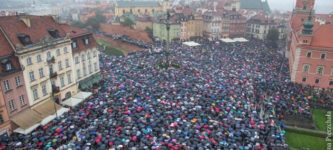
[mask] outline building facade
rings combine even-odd
[[[3,95],[11,123],[11,130],[24,134],[30,132],[40,124],[44,124],[50,121],[49,117],[53,115],[62,108],[59,104],[65,99],[78,92],[77,85],[73,78],[74,74],[73,71],[74,66],[72,60],[71,40],[62,29],[58,23],[50,16],[37,16],[19,15],[17,16],[9,16],[0,18],[1,35],[5,38],[1,38],[2,43],[7,43],[6,49],[11,54],[9,58],[2,57],[5,66],[2,73],[6,75],[1,77],[3,90]]]
[[[101,79],[100,75],[99,58],[99,52],[97,49],[97,45],[92,33],[82,29],[63,24],[62,27],[65,31],[66,33],[70,35],[72,42],[71,47],[73,52],[72,54],[72,58],[74,61],[74,67],[75,69],[73,70],[74,74],[73,79],[77,84],[78,82],[80,90],[85,90],[92,87],[94,85],[92,84],[97,84],[100,80]]]
[[[143,31],[147,29],[148,28],[152,29],[153,27],[153,22],[151,18],[149,17],[137,17],[136,20],[134,28],[137,30],[139,30]]]
[[[244,17],[239,13],[235,11],[224,11],[222,15],[221,28],[221,37],[242,37],[245,35],[246,25],[246,18]]]
[[[261,40],[265,40],[269,31],[270,30],[276,27],[276,25],[275,21],[271,18],[264,14],[257,14],[257,15],[253,17],[249,20],[247,21],[246,30],[246,35],[247,37],[256,38]]]
[[[181,28],[180,26],[180,22],[178,22],[174,20],[170,22],[170,26],[169,39],[167,38],[168,34],[166,27],[166,23],[165,19],[160,19],[153,22],[153,36],[158,38],[159,39],[163,41],[164,40],[168,40],[170,41],[174,39],[179,39],[180,37]]]
[[[203,35],[208,38],[212,40],[217,40],[221,38],[221,24],[222,20],[221,15],[219,12],[211,11],[209,12],[205,12],[203,15],[203,27],[204,25]]]
[[[331,38],[333,31],[333,25],[331,24],[315,25],[314,22],[313,12],[314,1],[309,0],[307,1],[301,0],[297,0],[296,7],[293,12],[294,13],[290,23],[292,28],[290,47],[289,54],[289,64],[291,80],[297,83],[308,85],[320,88],[326,88],[330,89],[333,88],[333,38]],[[305,15],[305,11],[309,12],[306,19]]]
[[[3,92],[0,92],[0,137],[4,138],[8,137],[9,134],[11,129],[11,124],[8,113],[5,101],[3,95],[4,97]],[[2,86],[0,87],[1,89],[2,91]]]
[[[131,14],[139,16],[142,15],[153,15],[154,13],[161,12],[166,12],[166,10],[170,8],[170,4],[168,0],[158,1],[138,1],[120,0],[122,1],[117,1],[114,8],[115,12],[115,16],[119,17],[127,13],[131,13]]]
[[[16,57],[12,54],[8,56],[2,56],[0,60],[2,64],[0,68],[1,68],[0,74],[1,90],[1,98],[3,101],[4,105],[1,106],[6,106],[7,113],[6,112],[3,116],[7,114],[8,114],[8,118],[13,118],[30,107],[25,86],[25,83],[21,67],[18,61],[17,57]],[[7,127],[6,132],[10,134],[15,127],[14,124],[10,123],[8,129]]]
[[[194,26],[194,36],[197,37],[202,37],[203,35],[203,27],[204,29],[203,23],[203,19],[201,14],[196,14],[198,13],[194,14],[194,18],[193,22]]]

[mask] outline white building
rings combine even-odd
[[[221,37],[221,17],[222,15],[217,12],[208,11],[210,12],[205,12],[203,15],[203,25],[204,29],[203,33],[204,31],[203,35],[213,40],[218,39]]]
[[[100,80],[101,78],[99,72],[100,74],[99,59],[99,52],[97,49],[97,44],[94,38],[92,33],[79,28],[74,27],[67,25],[62,25],[62,28],[69,34],[72,41],[71,48],[72,46],[73,53],[72,57],[74,61],[74,65],[75,71],[74,70],[75,79],[75,83],[76,81],[79,85],[79,89],[84,90],[88,88],[93,86],[93,84],[97,84]]]
[[[268,35],[269,30],[276,27],[276,22],[275,24],[274,20],[267,16],[263,14],[257,14],[257,15],[248,20],[247,23],[246,36],[249,37],[255,38],[263,40],[266,39],[267,33]]]

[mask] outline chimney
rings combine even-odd
[[[20,20],[24,22],[26,26],[30,28],[31,26],[31,22],[29,16],[28,16],[24,14],[20,16]]]

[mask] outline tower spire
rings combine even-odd
[[[312,9],[309,14],[308,18],[305,22],[304,20],[302,34],[307,35],[311,35],[313,31],[313,28],[314,24],[313,26],[312,13]]]

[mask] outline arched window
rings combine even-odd
[[[318,66],[316,72],[318,73],[316,74],[322,75],[324,72],[324,66]]]
[[[308,73],[310,69],[310,65],[309,64],[305,64],[304,66],[303,64],[303,71],[304,73]]]

